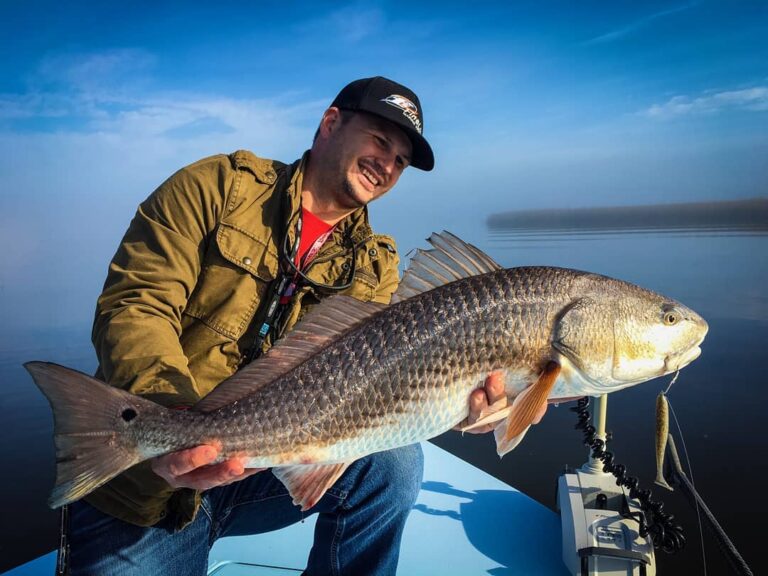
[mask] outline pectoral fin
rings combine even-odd
[[[272,469],[273,474],[284,484],[292,498],[295,505],[301,506],[302,511],[308,510],[316,505],[326,492],[344,472],[351,463],[338,463],[336,464],[308,465],[298,465],[282,467],[277,467]]]
[[[507,404],[507,398],[503,398],[490,405],[480,413],[479,418],[474,423],[459,427],[458,430],[463,433],[504,419],[510,414],[512,407]]]
[[[516,447],[520,442],[539,413],[547,403],[547,399],[561,371],[561,365],[551,360],[547,365],[535,383],[527,388],[514,399],[508,418],[498,425],[494,431],[497,447],[497,453],[501,457]]]

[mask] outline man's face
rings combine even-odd
[[[389,191],[396,183],[405,168],[409,165],[412,151],[411,142],[400,128],[389,122],[376,116],[363,113],[348,113],[348,118],[344,122],[340,116],[332,124],[328,134],[328,167],[337,173],[331,176],[337,192],[336,200],[341,206],[352,209],[361,207]],[[325,113],[334,112],[334,108]]]

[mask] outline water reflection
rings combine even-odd
[[[699,491],[755,573],[768,573],[768,558],[762,554],[762,540],[750,529],[746,510],[755,510],[768,469],[763,421],[768,390],[759,365],[768,339],[768,241],[765,206],[768,200],[757,200],[753,209],[759,222],[737,228],[733,214],[727,218],[729,229],[719,223],[696,227],[620,227],[603,212],[591,217],[591,228],[574,230],[564,225],[533,228],[530,213],[515,218],[528,222],[527,228],[510,225],[516,220],[462,231],[462,237],[483,249],[504,266],[551,265],[587,270],[626,280],[675,298],[698,312],[711,324],[701,357],[684,370],[669,394],[684,432]],[[89,334],[96,293],[101,284],[106,256],[96,255],[92,273],[72,267],[71,274],[79,276],[69,284],[62,301],[62,284],[51,282],[51,275],[12,277],[6,269],[2,284],[5,298],[1,305],[5,329],[0,335],[0,419],[6,427],[0,441],[3,458],[0,491],[7,496],[3,515],[14,520],[0,523],[0,572],[52,547],[56,536],[56,515],[44,506],[53,481],[53,452],[50,409],[21,366],[23,362],[34,359],[58,362],[89,373],[96,367]],[[500,461],[495,453],[492,438],[447,433],[435,441],[554,509],[556,479],[566,465],[580,466],[586,458],[572,414],[562,407],[550,409],[541,424],[533,428],[520,446]],[[657,380],[610,395],[608,425],[614,433],[613,450],[645,487],[653,487],[655,461],[653,444],[655,396],[668,381]],[[695,514],[679,494],[663,495],[668,510],[681,520],[688,536],[689,548],[674,558],[659,553],[660,572],[674,574],[703,573]],[[484,496],[460,512],[479,529],[484,514],[496,513],[482,505]],[[712,551],[708,555],[709,574],[727,573],[728,567]],[[500,542],[493,555],[505,554]],[[706,541],[707,547],[716,550],[715,541]]]
[[[619,232],[626,234],[671,234],[704,235],[713,234],[748,235],[768,233],[768,198],[756,198],[745,200],[631,206],[517,211],[491,215],[488,219],[488,228],[495,234],[513,233],[521,237],[528,235],[543,236],[559,234],[566,234],[574,238]]]
[[[475,242],[504,266],[551,265],[591,271],[626,280],[677,299],[700,313],[711,324],[701,357],[684,369],[670,394],[681,428],[672,434],[684,437],[698,490],[755,573],[768,573],[768,560],[762,553],[762,539],[747,527],[747,513],[759,499],[768,465],[763,457],[768,442],[762,432],[767,391],[761,371],[755,369],[755,360],[762,357],[768,337],[768,220],[768,200],[760,199],[741,203],[715,203],[667,207],[663,228],[661,206],[647,210],[657,220],[630,222],[623,218],[633,210],[535,211],[500,215],[490,218],[483,242]],[[586,451],[575,428],[575,415],[564,407],[550,408],[542,423],[531,430],[521,445],[500,461],[490,440],[448,432],[434,441],[554,509],[555,505],[555,481],[565,466],[578,467],[586,461]],[[641,487],[652,489],[655,475],[654,436],[655,395],[668,384],[668,379],[658,379],[609,395],[608,427],[614,434],[610,448],[633,475],[640,477]],[[672,556],[657,552],[659,573],[682,574],[704,573],[696,513],[681,494],[657,494],[683,526],[689,544],[681,553]],[[729,566],[717,552],[717,543],[705,533],[708,574],[728,573]],[[696,220],[705,208],[713,215],[708,221]]]

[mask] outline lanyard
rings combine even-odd
[[[298,271],[294,273],[290,283],[282,293],[280,300],[281,305],[287,304],[291,299],[300,280],[299,271],[306,269],[317,254],[322,246],[333,232],[333,227],[316,238],[311,247],[304,254],[300,262],[296,262],[296,256],[292,254],[290,259],[297,264]],[[301,217],[299,220],[299,227],[301,224]]]
[[[268,289],[268,303],[266,307],[257,333],[251,346],[242,357],[241,366],[245,365],[261,355],[263,344],[270,332],[279,322],[281,316],[296,288],[296,281],[290,276],[282,271],[282,262],[279,262],[278,271],[278,276],[270,285]],[[299,248],[302,226],[301,207],[299,211],[294,242],[287,257],[292,263],[295,259]],[[288,229],[286,229],[283,249],[288,239]]]
[[[350,287],[354,280],[356,264],[356,246],[350,241],[352,251],[351,264],[345,263],[344,268],[348,274],[346,281],[340,285],[329,285],[316,282],[307,277],[304,272],[308,268],[324,243],[332,233],[332,229],[318,237],[297,266],[296,261],[302,230],[302,219],[301,206],[297,214],[288,219],[279,257],[278,276],[269,286],[265,306],[261,307],[262,313],[257,313],[254,321],[259,327],[251,346],[243,355],[240,366],[242,367],[261,355],[264,343],[270,333],[276,330],[300,282],[304,282],[318,289],[339,292]],[[296,217],[296,230],[293,244],[288,248],[290,223]],[[283,201],[287,202],[287,193],[283,188]]]
[[[278,277],[272,282],[269,288],[268,302],[259,323],[259,328],[251,346],[242,357],[241,367],[261,355],[263,345],[269,334],[279,326],[284,312],[287,308],[301,280],[306,278],[302,271],[308,267],[323,245],[333,232],[333,228],[322,234],[317,238],[301,260],[300,267],[295,264],[300,243],[303,218],[299,207],[293,245],[287,251],[288,235],[287,229],[283,243]],[[347,288],[350,284],[345,284],[341,289]]]

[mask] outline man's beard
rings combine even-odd
[[[343,205],[344,208],[351,209],[357,209],[364,206],[365,202],[360,201],[348,176],[344,175],[341,184],[342,190],[341,198],[339,198],[339,203]]]

